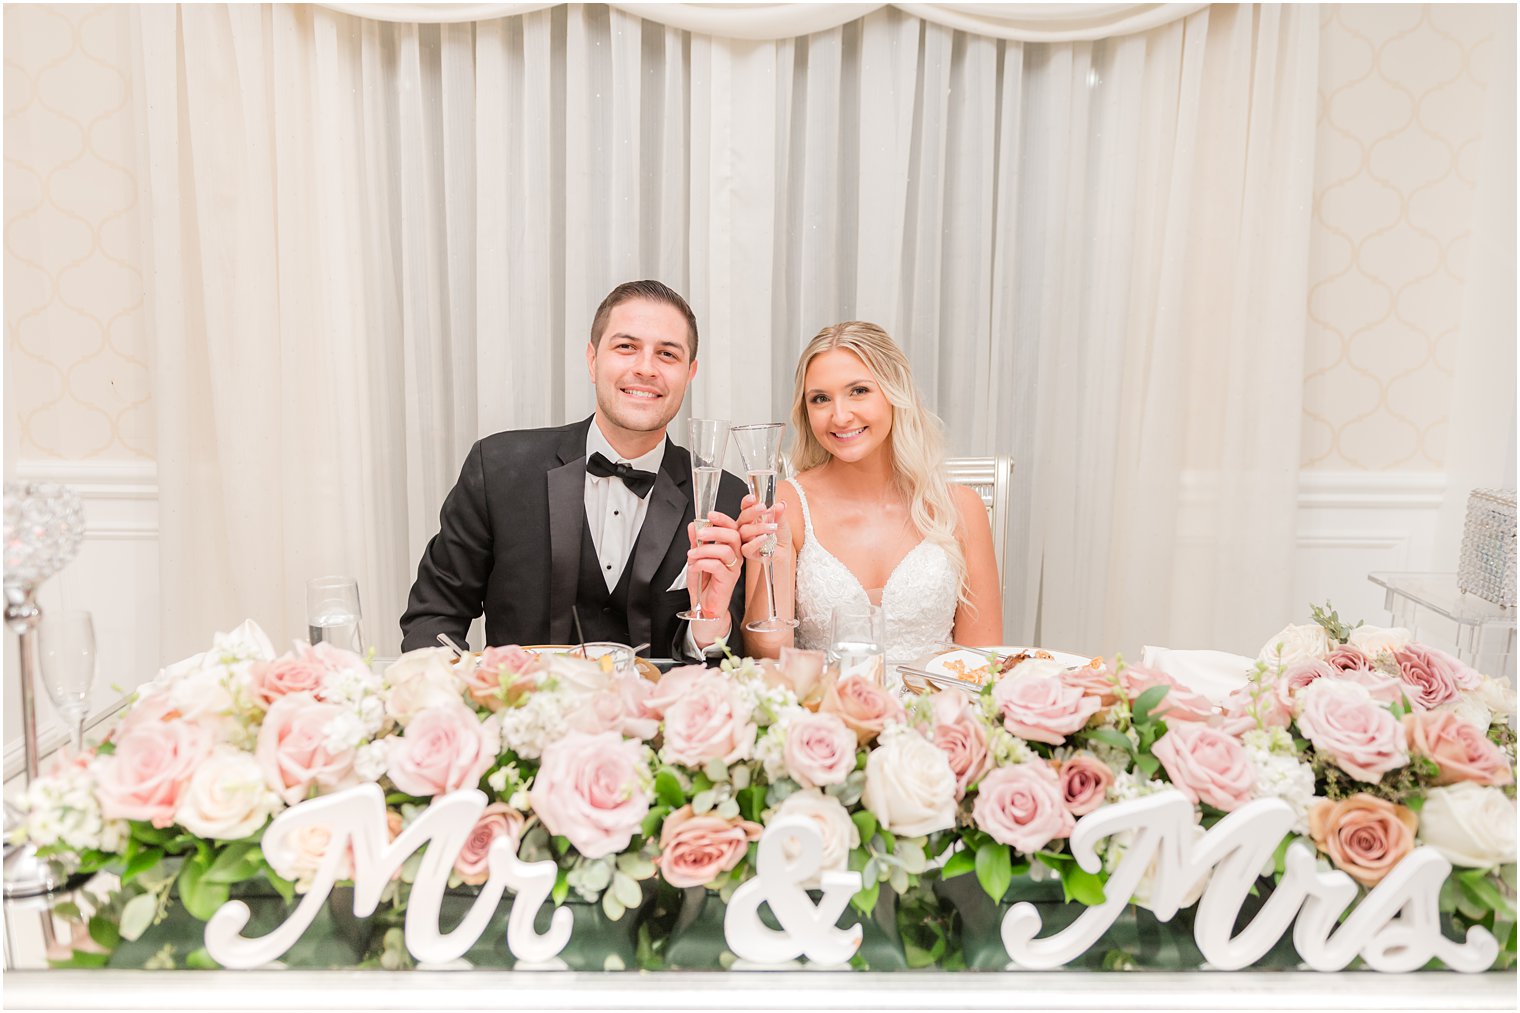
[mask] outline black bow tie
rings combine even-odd
[[[589,474],[599,477],[615,477],[622,481],[627,488],[640,498],[645,498],[656,482],[656,473],[636,469],[624,462],[613,463],[599,452],[594,452],[588,460],[586,469]]]

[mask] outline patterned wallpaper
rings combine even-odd
[[[1450,5],[1349,5],[1323,7],[1321,104],[1307,344],[1303,464],[1312,469],[1440,470],[1462,300],[1463,260],[1472,219],[1487,60],[1500,57],[1492,43],[1494,8]],[[20,430],[14,444],[24,458],[153,459],[152,403],[140,273],[135,135],[125,6],[21,5],[5,5],[4,313],[7,424]]]
[[[20,429],[15,445],[23,458],[132,460],[154,458],[147,334],[144,330],[134,117],[130,80],[127,7],[7,4],[4,9],[4,296],[6,423]]]
[[[1315,469],[1430,471],[1442,469],[1456,344],[1459,339],[1467,252],[1482,131],[1487,60],[1504,57],[1493,44],[1495,9],[1463,5],[1334,5],[1322,11],[1320,105],[1306,367],[1303,465]]]

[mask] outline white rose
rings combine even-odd
[[[1481,702],[1490,712],[1494,720],[1512,724],[1516,709],[1516,695],[1514,686],[1506,679],[1484,676],[1478,686],[1464,695]]]
[[[1403,648],[1412,642],[1412,634],[1408,629],[1399,627],[1385,628],[1364,624],[1351,631],[1348,637],[1349,644],[1360,649],[1372,659],[1382,652],[1390,652]]]
[[[294,882],[297,892],[304,893],[309,889],[334,836],[331,830],[324,826],[307,826],[282,836],[276,848],[265,848],[266,859],[277,874],[283,878]],[[351,853],[339,859],[336,880],[352,879],[353,873]]]
[[[452,666],[453,652],[446,647],[420,649],[404,654],[385,671],[384,676],[385,688],[383,692],[387,714],[403,726],[416,714],[428,708],[460,701],[461,694],[454,678]]]
[[[1104,866],[1112,876],[1122,862],[1136,835],[1135,831],[1129,830],[1116,834],[1110,838],[1103,853]],[[1139,880],[1130,901],[1137,906],[1150,910],[1155,877],[1163,857],[1159,852],[1152,860]],[[1213,866],[1204,869],[1191,884],[1180,906],[1191,907],[1200,899],[1211,878]],[[1190,829],[1193,847],[1200,846],[1206,833],[1203,827],[1195,824]]]
[[[210,730],[220,742],[232,742],[242,737],[243,727],[239,722],[237,704],[227,686],[227,669],[218,665],[184,673],[167,688],[168,700],[184,719]]]
[[[553,680],[560,691],[573,700],[579,700],[605,692],[611,685],[611,673],[603,670],[599,662],[565,654],[554,654],[547,658],[542,678],[545,683]]]
[[[912,837],[950,828],[954,825],[956,778],[946,754],[916,732],[900,725],[890,726],[881,734],[878,746],[868,756],[862,802],[877,818],[881,826],[895,834]]]
[[[196,836],[218,840],[237,840],[250,836],[262,826],[267,818],[281,807],[281,800],[268,786],[259,764],[252,755],[223,745],[198,766],[180,800],[175,812],[175,821]]]
[[[1472,725],[1485,734],[1492,722],[1492,713],[1490,708],[1472,694],[1465,693],[1433,709],[1439,711],[1449,711],[1458,715],[1463,721]]]
[[[788,796],[776,811],[775,818],[791,815],[806,816],[817,824],[823,843],[819,874],[800,884],[805,889],[819,886],[822,872],[848,869],[849,852],[860,844],[858,829],[843,805],[838,799],[815,788],[795,792]],[[788,859],[794,859],[795,855],[788,853]]]
[[[1270,664],[1279,664],[1284,667],[1303,661],[1324,659],[1331,649],[1330,638],[1322,627],[1314,623],[1298,625],[1290,624],[1264,644],[1257,659]]]
[[[1418,840],[1422,843],[1433,847],[1455,866],[1487,868],[1514,861],[1517,855],[1516,824],[1517,814],[1516,803],[1497,788],[1464,782],[1430,790],[1419,816]]]

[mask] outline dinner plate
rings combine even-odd
[[[556,645],[522,645],[524,650],[539,653],[557,654],[573,652],[579,650],[579,645],[569,644],[558,644]],[[635,656],[635,662],[636,668],[640,675],[651,681],[658,681],[660,677],[660,671],[652,662],[647,659]],[[596,651],[596,645],[588,645],[592,660],[600,656]]]
[[[922,681],[938,686],[949,686],[975,693],[981,689],[987,676],[986,666],[990,659],[978,651],[961,649],[944,652],[929,659],[923,664],[924,674],[916,676]],[[1071,653],[1024,646],[1000,645],[985,649],[1006,656],[1028,653],[1034,657],[1046,657],[1067,668],[1090,664],[1091,658]]]

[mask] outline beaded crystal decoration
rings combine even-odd
[[[4,488],[4,584],[9,587],[35,587],[60,570],[76,555],[85,533],[84,511],[77,493],[68,486],[46,483],[8,482]]]
[[[1516,490],[1474,490],[1469,498],[1458,572],[1458,589],[1463,593],[1470,593],[1506,608],[1516,605]]]

